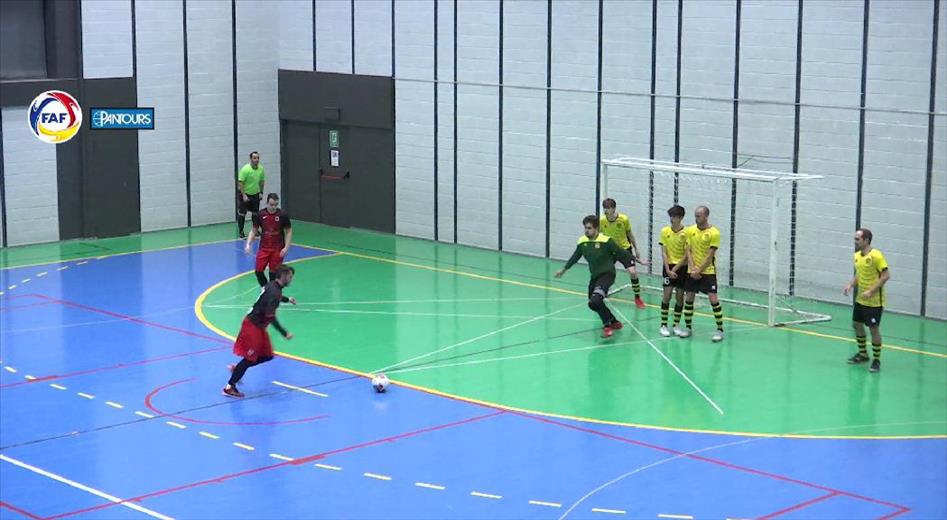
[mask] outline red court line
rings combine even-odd
[[[897,511],[879,518],[878,520],[887,520],[892,519],[905,513],[912,510],[910,508],[902,507]]]
[[[821,490],[831,494],[841,495],[890,507],[900,510],[910,511],[910,508],[889,502],[852,493],[777,474],[751,468],[734,464],[724,461],[695,454],[690,454],[673,449],[599,431],[553,420],[545,417],[531,415],[520,412],[511,412],[509,413],[534,420],[596,435],[611,439],[697,460],[748,473]]]
[[[292,420],[263,422],[240,422],[214,421],[195,419],[168,413],[159,409],[152,404],[153,397],[158,393],[166,389],[176,385],[194,380],[194,378],[190,378],[173,382],[159,387],[151,391],[145,398],[145,406],[152,411],[160,416],[172,418],[185,422],[201,424],[223,425],[232,426],[271,426],[304,423],[309,422],[330,417],[327,415],[319,415]]]
[[[26,308],[30,308],[48,305],[52,304],[54,302],[43,301],[45,302],[40,302],[36,303],[20,305],[14,305],[12,306],[8,305],[0,307],[0,312],[11,310],[21,309]]]
[[[228,347],[217,347],[198,351],[162,356],[131,362],[73,372],[59,375],[49,375],[35,378],[37,379],[0,385],[0,389],[32,384],[52,380],[59,380],[73,377],[83,375],[121,369],[163,361],[213,352],[230,349]]]
[[[147,499],[169,494],[210,484],[217,484],[246,475],[258,473],[287,466],[297,466],[325,458],[332,455],[351,451],[375,445],[391,442],[431,432],[450,428],[490,418],[506,413],[504,410],[472,417],[461,420],[429,427],[354,445],[284,462],[256,468],[161,490],[138,496],[118,502],[111,502],[97,506],[64,513],[48,517],[44,520],[53,520],[104,509],[127,502],[140,502]]]
[[[25,516],[33,520],[44,520],[40,517],[6,502],[0,501],[0,509],[5,508]]]
[[[230,344],[229,340],[221,338],[217,336],[210,336],[197,333],[184,329],[144,320],[131,316],[102,309],[71,301],[57,299],[40,294],[34,294],[33,296],[63,305],[78,308],[92,312],[98,313],[144,325],[180,333],[186,335],[220,343]]]
[[[757,520],[769,520],[790,512],[797,511],[820,502],[839,496],[839,494],[833,492],[794,505],[758,518]]]

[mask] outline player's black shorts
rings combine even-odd
[[[883,312],[883,307],[872,307],[863,305],[856,302],[854,305],[852,318],[853,322],[862,323],[871,327],[876,327],[880,325]]]
[[[605,273],[591,279],[588,288],[588,296],[590,300],[597,287],[600,288],[604,293],[607,296],[609,289],[614,283],[616,277],[615,273]]]
[[[663,269],[663,287],[684,288],[685,286],[685,280],[688,276],[687,269],[682,267],[681,269],[677,271],[677,278],[670,278],[667,271]],[[677,265],[675,264],[669,264],[668,268],[672,269]]]
[[[685,279],[684,287],[686,292],[709,294],[717,294],[717,279],[715,274],[704,274],[698,279],[693,279],[689,273],[684,273]]]
[[[636,259],[635,254],[633,248],[630,246],[626,249],[632,258],[631,262],[631,266],[635,266],[636,264]]]
[[[249,195],[247,196],[248,200],[244,201],[240,191],[237,192],[238,212],[241,215],[245,215],[248,211],[252,213],[258,213],[259,211],[261,200],[261,194]]]

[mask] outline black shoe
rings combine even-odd
[[[246,236],[244,232],[242,230],[239,234],[239,238],[242,239],[246,239]]]
[[[876,357],[871,363],[869,370],[869,372],[875,373],[876,372],[880,371],[880,360]]]
[[[866,362],[870,359],[866,354],[859,352],[846,361],[850,364],[858,364]]]

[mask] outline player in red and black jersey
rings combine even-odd
[[[295,270],[288,265],[279,265],[271,274],[275,275],[275,279],[265,285],[253,306],[244,319],[233,349],[233,353],[244,358],[237,364],[231,366],[231,376],[223,391],[225,395],[233,397],[244,397],[243,393],[238,390],[236,386],[240,381],[249,367],[272,360],[274,355],[272,343],[266,329],[270,323],[287,339],[292,339],[293,335],[286,330],[276,319],[276,311],[281,302],[288,302],[295,305],[296,299],[284,296],[282,292],[284,288],[290,286]]]
[[[289,214],[279,208],[279,196],[274,193],[269,193],[267,197],[267,207],[263,210],[252,214],[252,226],[246,243],[245,250],[247,254],[252,254],[252,242],[256,236],[260,235],[260,243],[256,258],[255,273],[261,287],[266,286],[267,280],[263,273],[264,269],[269,265],[269,281],[275,280],[274,273],[276,268],[282,264],[291,244],[292,238],[292,229]]]

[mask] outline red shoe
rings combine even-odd
[[[224,395],[231,397],[239,398],[243,398],[245,395],[236,388],[236,386],[232,386],[228,385],[228,386],[224,387],[222,391]]]
[[[613,333],[613,329],[609,326],[604,326],[606,327],[603,327],[602,337],[604,338],[608,338],[612,337]]]
[[[635,300],[635,304],[638,309],[644,309],[646,306],[642,299],[636,295]]]
[[[616,330],[620,330],[624,327],[623,326],[622,322],[616,320],[612,322],[609,326],[613,331]]]

